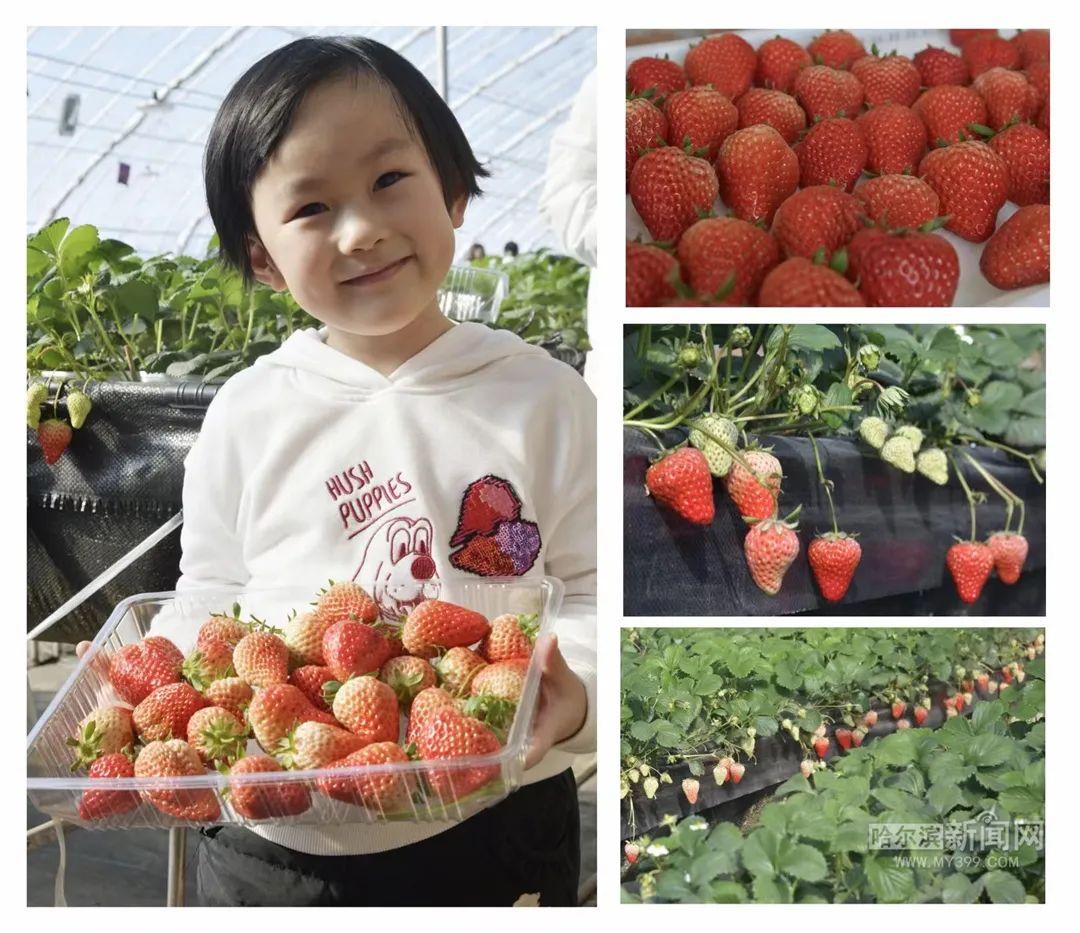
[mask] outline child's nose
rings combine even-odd
[[[427,580],[434,576],[436,569],[435,563],[431,557],[427,555],[419,555],[413,561],[411,567],[411,572],[414,578],[420,580]]]
[[[342,253],[351,254],[359,250],[369,250],[376,246],[385,236],[385,229],[376,212],[367,211],[361,212],[354,211],[343,214],[338,239]]]

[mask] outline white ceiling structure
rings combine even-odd
[[[411,61],[448,99],[478,158],[493,172],[484,184],[485,195],[471,206],[458,237],[459,257],[476,241],[497,254],[508,239],[518,242],[522,250],[558,246],[537,207],[553,130],[567,119],[578,88],[595,65],[595,31],[592,27],[540,28],[435,27],[409,28],[337,27],[299,28],[245,27],[40,27],[27,31],[28,235],[58,216],[97,226],[102,236],[126,241],[144,257],[168,252],[204,256],[213,229],[205,203],[201,167],[204,143],[217,108],[236,79],[263,55],[303,35],[363,34],[389,45]]]

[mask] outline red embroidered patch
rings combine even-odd
[[[521,576],[534,565],[542,545],[537,523],[520,519],[521,502],[511,484],[500,477],[488,475],[470,484],[463,494],[458,524],[450,543],[451,547],[464,543],[464,547],[450,555],[450,563],[458,569],[481,576]]]

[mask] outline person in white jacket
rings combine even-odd
[[[538,715],[522,788],[464,823],[432,823],[224,826],[204,831],[198,865],[199,898],[207,905],[512,904],[523,895],[551,905],[575,903],[579,860],[576,787],[568,765],[573,755],[595,749],[595,400],[575,371],[510,333],[446,320],[435,296],[453,258],[455,232],[483,174],[454,116],[423,76],[397,53],[367,38],[301,38],[265,57],[242,76],[224,100],[208,139],[204,171],[209,205],[224,260],[253,280],[290,293],[324,327],[301,331],[220,388],[185,463],[181,573],[176,589],[307,587],[313,595],[329,578],[360,582],[394,619],[420,601],[487,577],[560,578],[566,593],[553,640],[536,646],[543,672]],[[186,650],[196,632],[161,631]]]

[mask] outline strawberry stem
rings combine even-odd
[[[952,463],[953,468],[968,500],[971,517],[971,531],[970,540],[973,544],[976,539],[976,520],[975,497],[971,489],[966,481],[954,455],[950,451],[949,458]]]
[[[630,411],[624,416],[624,423],[647,408],[677,383],[681,375],[676,373],[665,383],[650,396]]]
[[[1034,455],[1026,454],[1016,449],[1000,443],[984,438],[975,438],[960,434],[960,438],[971,443],[984,445],[992,448],[1001,450],[1012,455],[1017,458],[1026,461],[1036,481],[1042,485],[1043,479],[1036,467],[1034,463]]]
[[[966,449],[963,455],[975,468],[990,486],[1005,502],[1007,512],[1005,526],[1005,531],[1009,531],[1012,519],[1014,508],[1018,505],[1020,509],[1020,518],[1017,533],[1022,533],[1025,515],[1025,507],[1023,499],[1013,492],[1001,481],[988,472]]]
[[[808,432],[808,437],[810,441],[820,482],[825,492],[827,499],[831,516],[834,534],[839,534],[839,530],[836,515],[833,499],[831,493],[832,482],[827,480],[824,475],[821,461],[816,441],[812,432]]]

